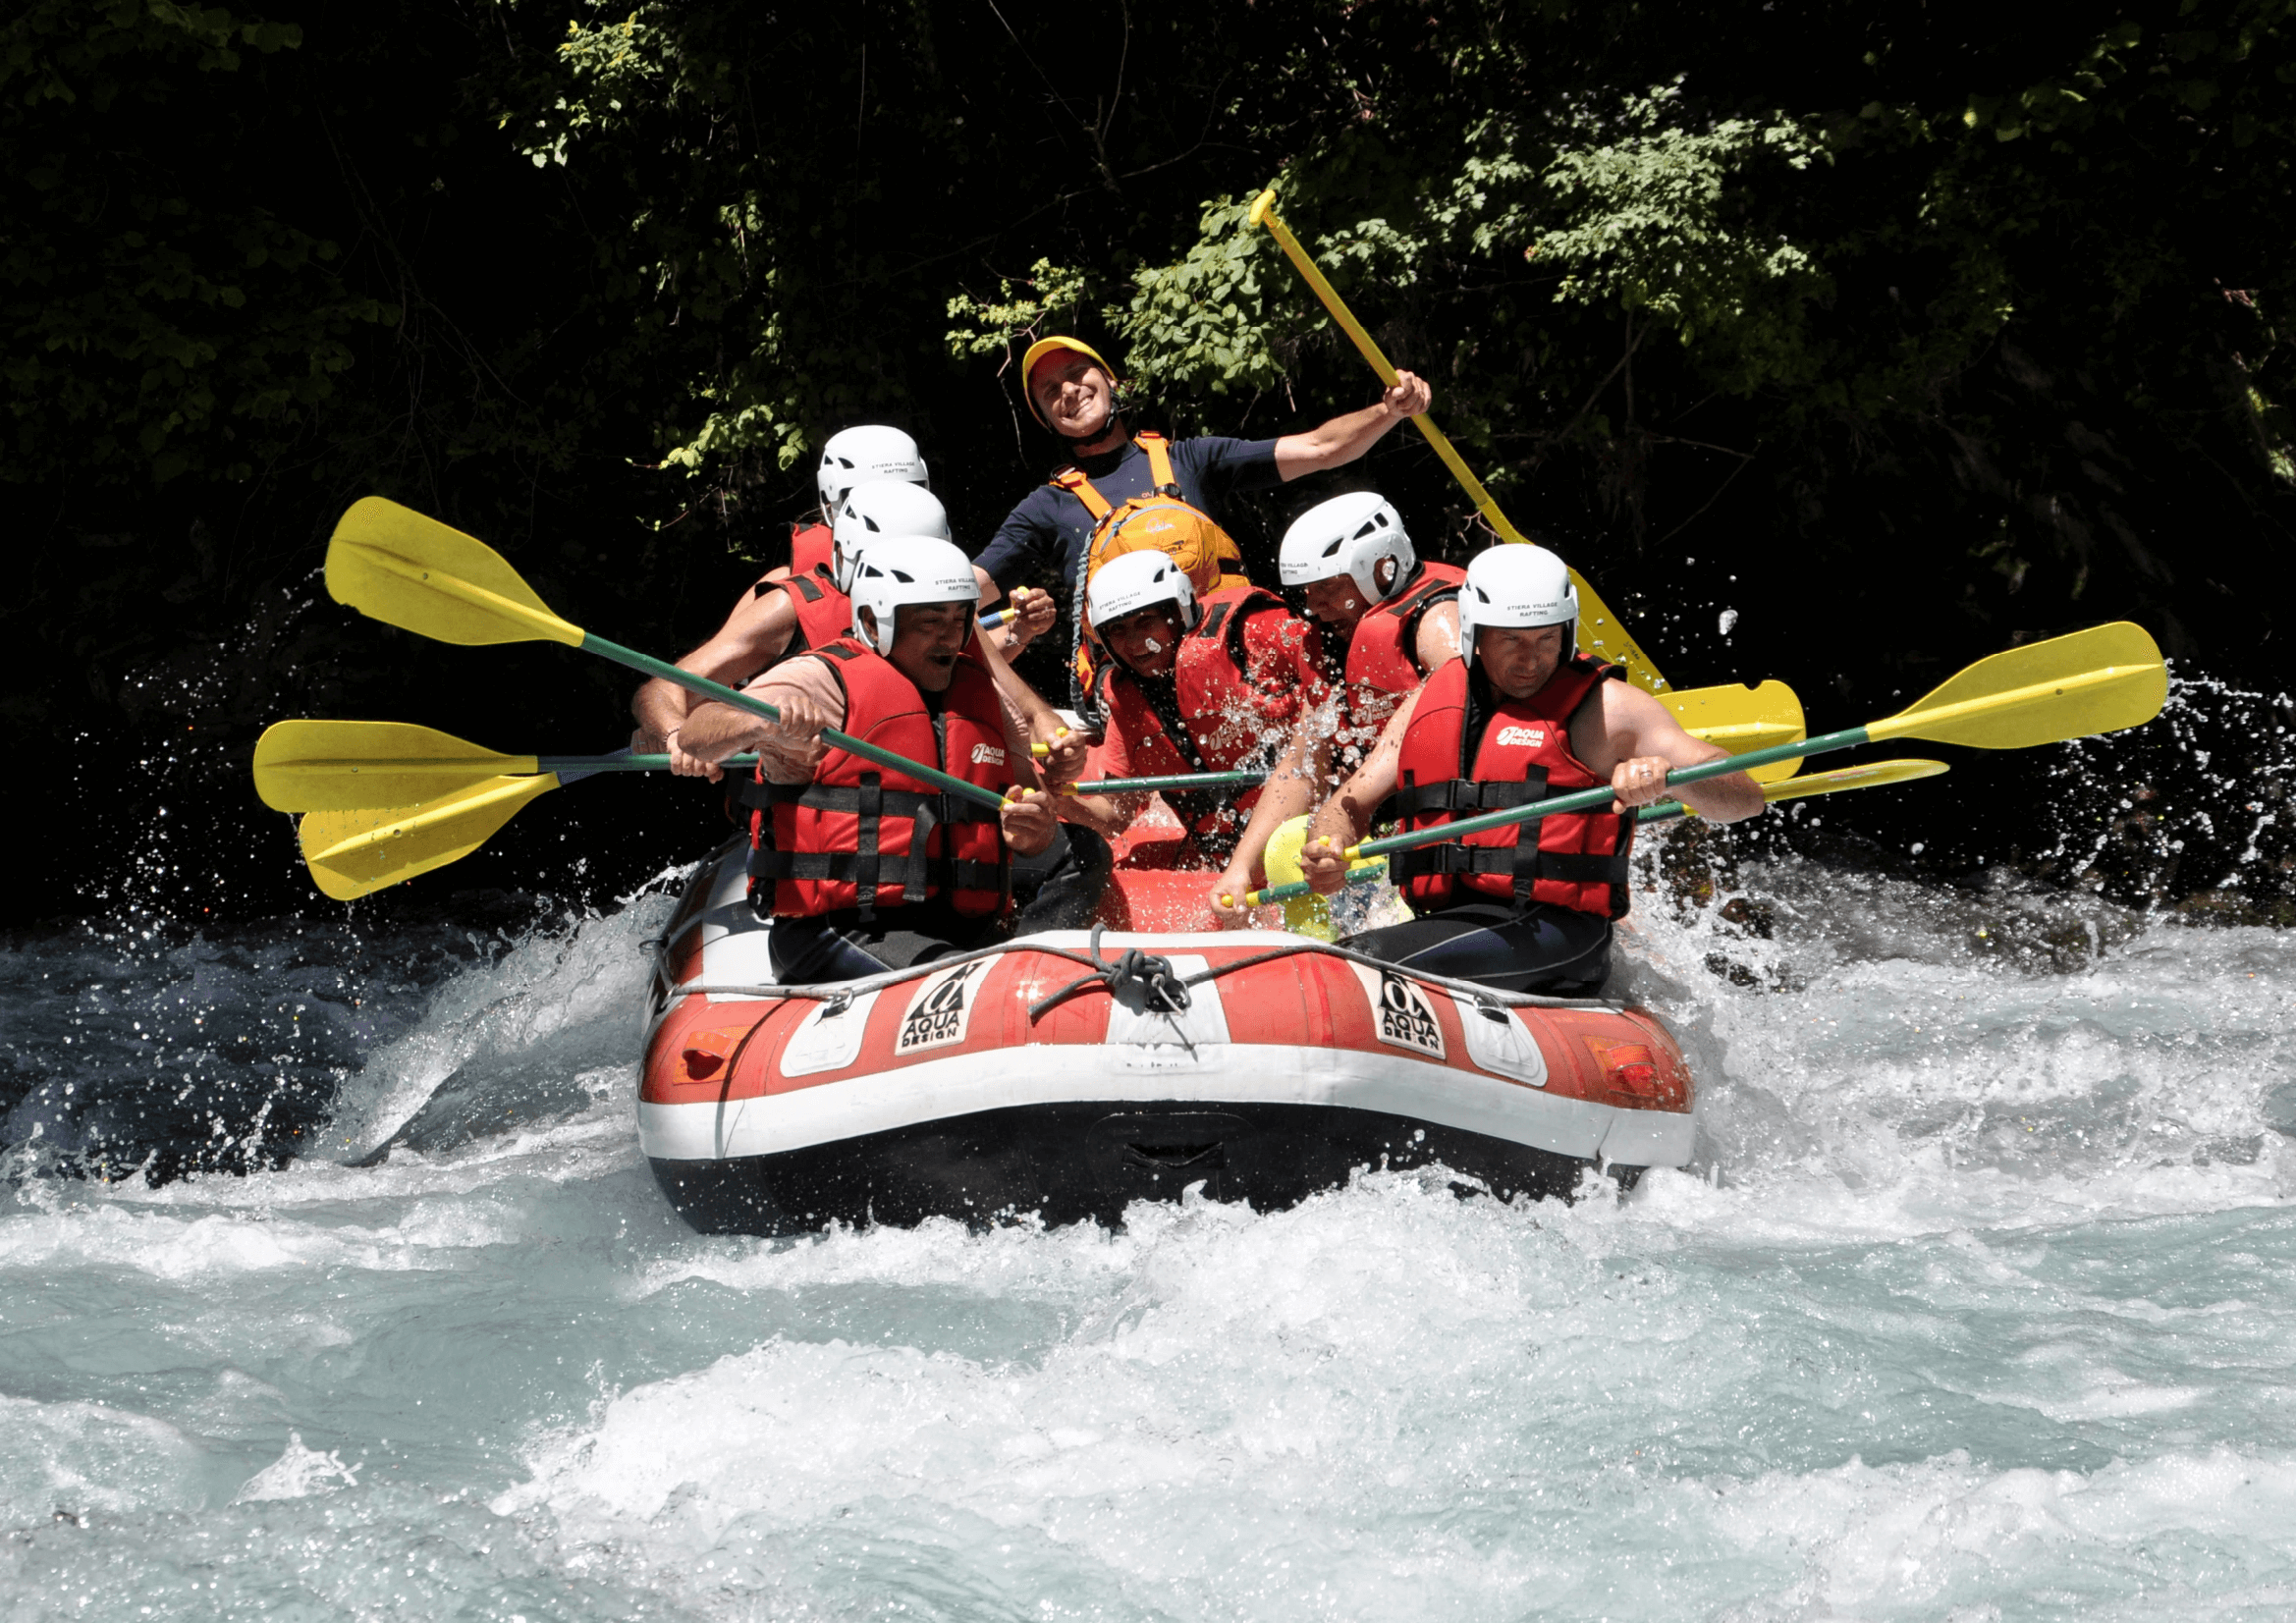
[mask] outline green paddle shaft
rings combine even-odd
[[[1350,861],[1455,839],[1477,833],[1541,819],[1549,815],[1595,810],[1607,806],[1614,797],[1609,785],[1442,825],[1430,829],[1370,841],[1351,848],[1346,854]],[[1859,746],[1869,741],[1867,728],[1859,728],[1732,756],[1699,766],[1669,771],[1668,785],[1679,785],[1767,764]],[[1269,903],[1311,893],[1312,887],[1303,881],[1268,888],[1253,893],[1257,901]]]
[[[631,754],[613,756],[537,756],[538,773],[563,775],[623,771],[667,771],[671,764],[667,754]],[[754,768],[759,760],[755,754],[736,754],[716,764],[727,770]]]
[[[1109,780],[1080,783],[1068,786],[1068,792],[1080,794],[1110,794],[1168,790],[1200,789],[1229,786],[1241,787],[1257,785],[1265,781],[1265,772],[1230,772]]]
[[[585,631],[579,645],[583,651],[594,653],[632,669],[771,721],[781,720],[778,708],[732,688]],[[820,736],[837,747],[986,806],[1003,806],[1006,798],[997,791],[929,767],[836,730],[824,730]]]

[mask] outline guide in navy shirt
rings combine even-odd
[[[1229,495],[1237,490],[1269,486],[1354,461],[1398,423],[1429,408],[1432,393],[1423,379],[1402,371],[1378,405],[1337,417],[1306,433],[1255,441],[1206,436],[1169,443],[1169,456],[1179,498],[1219,522]],[[1032,344],[1023,360],[1024,392],[1038,420],[1066,444],[1073,464],[1111,506],[1153,493],[1150,460],[1118,413],[1113,369],[1093,348],[1073,338],[1054,337]],[[1011,512],[974,563],[986,606],[1026,575],[1054,574],[1068,592],[1095,527],[1095,512],[1074,493],[1050,482],[1031,491]],[[1066,605],[1055,636],[1070,641]]]
[[[1049,483],[1037,487],[1011,510],[974,563],[1001,593],[1022,578],[1054,574],[1067,586],[1096,523],[1086,505],[1070,492]],[[1237,490],[1271,487],[1281,482],[1276,454],[1279,441],[1207,436],[1171,442],[1168,451],[1181,498],[1227,525],[1227,496]],[[1075,457],[1074,463],[1112,505],[1150,494],[1154,488],[1149,460],[1141,446],[1127,437],[1113,450]]]

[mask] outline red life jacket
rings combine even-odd
[[[1286,731],[1297,723],[1302,696],[1297,687],[1269,692],[1252,683],[1252,668],[1281,653],[1278,640],[1296,620],[1277,595],[1248,585],[1216,592],[1202,600],[1199,623],[1182,638],[1169,678],[1141,678],[1112,658],[1099,675],[1098,699],[1109,726],[1124,740],[1133,765],[1142,777],[1233,771],[1273,760]],[[1226,856],[1245,826],[1261,791],[1255,787],[1233,797],[1219,791],[1167,791],[1165,796],[1208,855]]]
[[[1608,677],[1623,677],[1623,668],[1573,656],[1528,700],[1502,699],[1456,658],[1429,676],[1401,742],[1397,790],[1377,812],[1376,821],[1401,821],[1408,832],[1442,826],[1460,816],[1523,805],[1558,794],[1608,784],[1569,751],[1568,724]],[[1562,814],[1466,836],[1466,839],[1391,853],[1390,877],[1417,912],[1425,913],[1483,896],[1550,904],[1614,918],[1625,915],[1629,904],[1628,863],[1636,816],[1600,811]]]
[[[1462,568],[1439,563],[1421,562],[1401,593],[1368,611],[1353,628],[1344,659],[1337,738],[1341,750],[1365,757],[1403,699],[1430,676],[1417,655],[1416,641],[1421,622],[1434,605],[1455,600],[1466,573]]]
[[[792,576],[810,574],[817,570],[826,574],[832,571],[834,560],[833,530],[828,526],[817,522],[793,523],[791,540],[792,554],[790,568]]]
[[[937,790],[906,775],[831,746],[806,786],[766,784],[762,767],[740,797],[751,809],[750,884],[772,883],[774,914],[804,917],[860,906],[866,919],[873,911],[947,894],[959,914],[987,917],[1010,906],[1010,863],[996,808]],[[1014,783],[995,684],[977,665],[959,662],[938,708],[889,661],[849,636],[811,651],[835,673],[847,698],[847,729],[857,737],[1000,792]]]
[[[787,592],[795,611],[796,625],[788,644],[775,663],[811,650],[816,650],[849,634],[852,617],[851,599],[837,587],[829,565],[823,562],[802,572],[795,572],[782,580],[760,580],[753,589],[759,598],[776,589]]]

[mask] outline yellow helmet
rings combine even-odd
[[[1045,419],[1028,383],[1036,362],[1047,353],[1063,350],[1073,352],[1088,358],[1108,374],[1113,389],[1117,376],[1115,368],[1092,347],[1074,338],[1057,335],[1038,340],[1027,349],[1022,359],[1022,393],[1031,410],[1043,424]]]

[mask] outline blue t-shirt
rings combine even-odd
[[[1044,483],[1015,505],[975,561],[1006,593],[1024,576],[1055,574],[1060,589],[1070,590],[1095,521],[1076,495]],[[1227,527],[1223,505],[1230,492],[1279,484],[1274,439],[1249,441],[1208,435],[1171,442],[1168,447],[1175,479],[1184,500]],[[1120,449],[1076,462],[1111,507],[1154,491],[1147,454],[1134,442]]]

